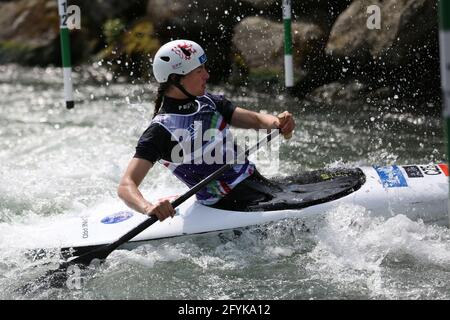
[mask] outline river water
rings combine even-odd
[[[28,241],[35,225],[47,221],[82,215],[96,207],[113,210],[121,204],[115,193],[120,177],[133,154],[136,141],[147,125],[152,114],[155,86],[148,84],[110,83],[106,80],[96,83],[89,81],[101,70],[96,66],[75,75],[77,105],[73,110],[66,110],[62,100],[61,70],[54,68],[27,68],[9,65],[0,67],[0,293],[0,299],[450,299],[450,231],[445,227],[425,224],[400,215],[387,219],[370,217],[364,208],[353,206],[336,207],[315,225],[307,227],[297,220],[285,220],[243,230],[239,237],[210,235],[168,240],[142,246],[130,251],[116,249],[95,272],[84,275],[81,288],[56,288],[25,294],[16,290],[48,269],[46,262],[30,261],[20,247]],[[396,96],[384,96],[381,100],[372,95],[358,95],[360,84],[354,83],[341,88],[335,83],[303,101],[278,93],[260,93],[247,89],[238,90],[224,86],[208,88],[212,92],[221,92],[237,104],[254,110],[270,112],[290,111],[295,115],[298,125],[292,140],[282,143],[279,166],[274,166],[269,162],[256,164],[265,176],[286,175],[296,171],[327,167],[442,162],[445,157],[439,106],[429,104],[413,105]],[[155,166],[142,185],[142,193],[150,199],[182,192],[187,189],[162,167]]]

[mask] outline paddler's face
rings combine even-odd
[[[207,81],[209,78],[209,74],[206,69],[205,65],[202,65],[189,73],[180,80],[181,83],[186,90],[190,93],[195,96],[201,96],[205,94]]]

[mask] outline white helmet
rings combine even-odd
[[[189,40],[174,40],[162,46],[157,52],[153,61],[153,73],[158,83],[162,83],[167,82],[170,74],[174,74],[185,75],[205,63],[207,59],[204,51],[201,46],[194,42]]]

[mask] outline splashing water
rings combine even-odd
[[[120,177],[133,153],[136,142],[151,118],[154,87],[150,85],[110,84],[92,84],[81,75],[76,78],[78,102],[73,110],[66,111],[62,100],[62,85],[58,69],[25,68],[11,65],[0,67],[0,164],[0,272],[0,299],[332,299],[354,298],[359,299],[450,299],[448,277],[450,269],[449,232],[447,228],[427,225],[398,215],[389,219],[373,218],[363,208],[355,206],[339,206],[314,220],[285,220],[232,232],[161,241],[141,246],[131,251],[117,250],[102,264],[83,274],[81,288],[50,289],[30,296],[18,294],[15,289],[42,274],[59,260],[55,256],[33,261],[18,245],[31,245],[42,235],[36,234],[35,225],[92,213],[97,210],[110,210],[124,204],[117,199],[116,190]],[[268,161],[259,166],[259,170],[266,176],[287,175],[297,171],[327,167],[442,162],[444,155],[440,119],[404,111],[395,111],[365,103],[350,95],[345,107],[322,104],[316,101],[300,101],[277,93],[273,96],[245,89],[237,90],[224,86],[210,89],[223,92],[239,106],[274,113],[288,110],[294,113],[298,126],[292,141],[281,145],[280,167],[276,167]],[[163,168],[155,166],[142,185],[142,194],[151,199],[183,192],[187,189]]]

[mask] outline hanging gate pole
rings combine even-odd
[[[285,56],[284,54],[285,72],[285,82],[286,88],[292,88],[294,84],[293,64],[292,49],[292,43],[291,20],[291,0],[282,0],[283,11],[284,31],[284,50]]]
[[[67,0],[58,0],[58,9],[60,20],[60,33],[61,45],[62,59],[64,82],[64,95],[67,109],[70,109],[74,107],[73,91],[72,78],[71,57],[70,52],[70,45],[69,30],[67,24],[68,15],[67,12]]]

